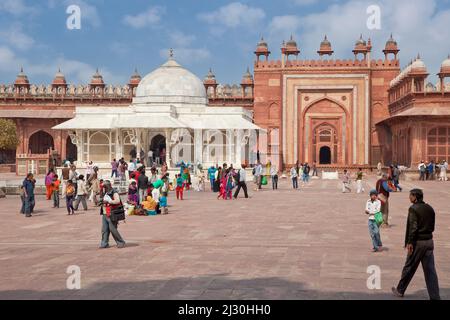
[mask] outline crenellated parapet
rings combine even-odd
[[[255,69],[259,70],[299,68],[299,69],[310,68],[398,68],[400,64],[397,55],[399,51],[397,43],[392,37],[387,41],[383,52],[386,59],[371,59],[372,43],[370,39],[368,41],[364,40],[362,34],[356,42],[353,51],[354,59],[332,59],[330,58],[334,53],[331,42],[325,34],[317,52],[320,58],[316,59],[297,59],[300,53],[300,49],[293,37],[287,42],[283,41],[281,48],[281,60],[269,59],[270,51],[268,51],[268,45],[265,41],[258,43],[256,51]],[[265,60],[260,59],[261,54],[265,56]],[[295,59],[290,59],[289,56],[295,56]],[[328,59],[324,58],[328,56]]]
[[[338,60],[296,60],[286,61],[284,68],[370,68],[395,68],[399,67],[399,60],[381,60],[383,59],[375,60],[376,59],[371,60],[370,64],[365,60],[344,59],[344,60],[336,59]],[[255,62],[255,69],[278,69],[283,67],[282,61],[278,60],[271,60],[267,61],[263,61]]]
[[[0,99],[5,100],[16,99],[25,100],[29,99],[33,101],[41,100],[45,101],[53,99],[73,101],[92,100],[92,99],[117,100],[121,102],[131,101],[134,95],[141,78],[137,71],[132,75],[128,84],[118,85],[106,84],[98,70],[95,73],[89,84],[67,84],[66,79],[59,69],[52,83],[48,84],[31,84],[22,69],[13,84],[0,84]]]

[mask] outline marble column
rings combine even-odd
[[[170,146],[171,140],[172,129],[165,129],[164,134],[165,132],[166,146],[166,161],[168,168],[170,168],[172,167],[171,162],[171,150]]]
[[[242,145],[243,134],[242,130],[238,130],[240,129],[236,130],[235,139],[235,167],[237,168],[241,166],[242,164],[241,143]]]
[[[199,163],[203,165],[203,154],[202,150],[203,144],[202,142],[203,138],[203,133],[202,129],[194,129],[194,162],[195,166]]]

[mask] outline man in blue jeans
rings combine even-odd
[[[211,187],[211,191],[213,191],[214,187],[215,180],[216,168],[213,166],[211,166],[208,170],[208,178],[210,181]]]
[[[35,193],[34,195],[35,182],[34,177],[32,173],[29,173],[23,182],[24,198],[24,212],[26,217],[31,217],[31,212],[32,214],[35,204]]]

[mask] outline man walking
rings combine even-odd
[[[387,180],[388,177],[386,173],[383,173],[381,179],[378,180],[376,184],[376,189],[378,193],[378,198],[381,202],[381,210],[383,217],[383,223],[381,227],[389,227],[388,221],[389,213],[389,200],[390,192],[393,192],[393,190],[389,188],[389,186]]]
[[[75,201],[73,205],[75,211],[79,211],[78,210],[80,203],[82,204],[84,211],[88,211],[86,198],[88,193],[85,180],[83,175],[80,175],[78,180],[77,183],[77,188],[76,197]]]
[[[359,168],[359,169],[356,176],[357,192],[357,194],[363,193],[365,191],[363,187],[363,173],[362,168]]]
[[[255,191],[257,191],[261,190],[262,183],[262,179],[263,169],[261,164],[259,160],[258,160],[255,167],[255,171],[254,175],[256,179],[256,187]],[[224,168],[225,170],[225,165]]]
[[[278,171],[276,165],[272,165],[270,171],[271,178],[272,182],[272,186],[273,190],[277,190],[278,188]]]
[[[213,191],[215,182],[216,170],[217,169],[213,166],[211,166],[208,170],[207,175],[208,173],[208,179],[210,182],[211,187],[211,191]]]
[[[290,171],[290,175],[292,180],[293,189],[298,189],[298,172],[296,166],[292,167]]]
[[[241,188],[242,188],[244,192],[245,198],[248,198],[248,195],[246,181],[246,165],[244,164],[242,164],[241,169],[239,169],[236,177],[237,183],[237,188],[234,195],[234,199],[237,199],[238,196]]]
[[[403,269],[401,278],[397,286],[392,288],[394,296],[403,297],[420,263],[422,264],[428,293],[431,300],[440,300],[438,278],[435,267],[434,256],[434,252],[433,233],[435,229],[435,212],[432,207],[423,201],[423,191],[419,189],[412,189],[409,198],[412,204],[409,209],[405,239],[405,247],[408,253],[407,259]]]
[[[24,212],[26,217],[32,217],[31,212],[32,214],[35,204],[35,198],[34,189],[35,187],[34,182],[34,178],[32,173],[28,173],[26,177],[23,182],[24,200]]]
[[[312,171],[313,171],[312,175],[313,177],[317,177],[318,175],[317,169],[317,165],[315,161],[312,166]]]
[[[149,183],[148,178],[145,173],[145,167],[141,167],[140,172],[137,183],[138,183],[139,197],[139,202],[141,203],[146,200],[148,187]]]
[[[425,181],[425,177],[427,169],[426,165],[423,160],[422,160],[418,167],[419,172],[420,176],[419,175],[419,180],[424,181]]]
[[[102,201],[101,213],[102,217],[102,239],[100,249],[109,248],[109,237],[111,233],[117,244],[117,248],[124,248],[126,244],[118,231],[118,221],[111,221],[111,211],[120,206],[121,200],[119,194],[117,190],[113,189],[110,181],[106,180],[103,184],[105,191],[105,195]]]

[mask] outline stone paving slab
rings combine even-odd
[[[3,222],[0,226],[0,299],[289,299],[394,299],[390,294],[390,287],[398,281],[405,258],[403,243],[408,204],[408,192],[392,194],[391,203],[391,229],[382,229],[382,239],[387,250],[378,254],[372,254],[364,207],[368,195],[341,194],[338,181],[314,180],[299,191],[291,190],[288,181],[283,180],[277,192],[266,187],[262,192],[250,191],[252,198],[229,201],[217,200],[211,192],[186,192],[186,201],[176,201],[172,194],[169,198],[170,214],[166,216],[144,217],[129,217],[126,223],[120,225],[120,231],[130,246],[124,249],[99,250],[101,219],[97,208],[90,207],[88,211],[74,216],[67,216],[64,209],[51,209],[51,203],[38,196],[36,215],[28,219],[19,214],[20,200],[16,195],[0,200],[0,215]],[[442,298],[450,300],[450,183],[424,182],[404,182],[405,191],[417,186],[424,189],[426,199],[437,211],[437,229],[435,235],[435,254]],[[407,293],[406,299],[428,299],[423,274],[420,267]],[[368,268],[371,264],[381,267],[382,290],[369,290],[366,285]],[[67,267],[75,264],[81,268],[81,290],[66,289]],[[365,183],[366,192],[374,187],[375,177],[370,177]]]

